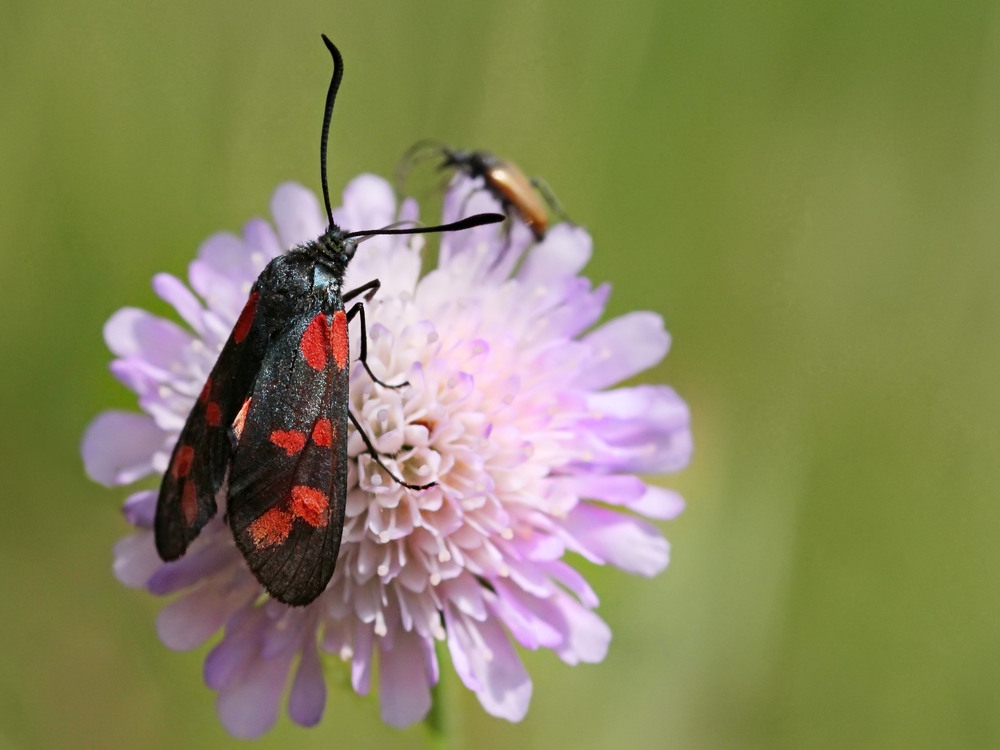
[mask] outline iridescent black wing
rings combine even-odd
[[[267,342],[266,328],[257,312],[260,296],[258,279],[181,432],[161,484],[154,524],[156,546],[161,559],[172,560],[181,556],[204,526],[217,513],[216,496],[222,485],[233,454],[230,429],[254,383],[261,366]]]
[[[255,576],[272,597],[290,605],[306,605],[325,589],[334,571],[343,529],[347,479],[348,369],[348,339],[346,314],[339,303],[329,313],[318,306],[297,315],[280,335],[272,337],[244,417],[237,425],[238,441],[230,474],[227,512],[235,541]]]

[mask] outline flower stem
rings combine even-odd
[[[439,678],[437,684],[431,688],[431,707],[424,721],[428,731],[428,749],[433,750],[451,750],[455,746],[453,734],[454,728],[448,705],[450,694],[447,683],[448,668],[447,649],[443,643],[439,641],[436,645],[436,653],[439,670]]]

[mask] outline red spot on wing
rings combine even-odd
[[[313,428],[312,435],[313,442],[320,446],[327,447],[332,446],[333,428],[329,419],[325,418],[320,418],[315,424]]]
[[[329,510],[329,500],[326,494],[319,490],[303,486],[293,486],[291,493],[291,511],[294,516],[303,520],[315,528],[327,525]]]
[[[327,358],[327,350],[326,319],[322,313],[318,313],[309,323],[300,340],[300,350],[308,365],[317,371],[321,370],[326,366]]]
[[[211,393],[212,381],[211,377],[209,377],[206,382],[198,398],[198,401],[203,404],[207,402]]]
[[[281,544],[287,539],[292,527],[293,517],[290,513],[278,508],[271,508],[255,520],[247,527],[247,531],[250,535],[252,544],[259,549]]]
[[[254,291],[250,296],[242,311],[232,332],[232,336],[235,343],[241,343],[247,336],[251,327],[259,299],[259,293]]]
[[[334,314],[330,326],[330,342],[334,360],[338,369],[342,370],[347,366],[349,355],[349,344],[346,315],[344,310],[337,310]]]
[[[297,431],[279,431],[272,431],[269,436],[270,442],[285,450],[288,456],[292,456],[302,450],[306,441],[306,436],[303,432]]]
[[[195,452],[193,447],[189,445],[182,445],[177,450],[170,468],[171,473],[177,480],[187,476],[191,467]]]
[[[184,483],[182,492],[180,508],[186,524],[191,527],[198,518],[197,490],[194,482],[189,480]]]
[[[205,408],[205,417],[207,424],[211,427],[217,427],[221,424],[222,418],[221,410],[217,402],[212,401],[207,404]]]
[[[240,410],[234,420],[232,426],[233,432],[237,440],[239,440],[243,431],[248,410],[252,399],[246,398]]]

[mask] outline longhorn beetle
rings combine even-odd
[[[390,388],[375,377],[367,363],[365,313],[360,299],[344,312],[346,305],[361,296],[369,300],[381,286],[377,278],[345,293],[342,288],[345,272],[361,239],[377,235],[454,231],[502,221],[502,214],[481,214],[441,226],[344,231],[333,220],[327,182],[327,141],[334,103],[343,73],[343,60],[336,46],[323,34],[335,66],[326,99],[320,146],[321,181],[329,228],[319,237],[272,260],[262,271],[181,432],[161,484],[155,516],[155,540],[159,555],[166,561],[180,558],[217,510],[216,495],[225,489],[228,521],[238,547],[253,574],[272,597],[290,605],[308,605],[326,588],[335,568],[343,530],[348,478],[348,420],[355,425],[373,459],[402,485],[416,491],[434,484],[409,484],[389,471],[349,407],[349,320],[359,316],[361,328],[359,360],[373,381]]]
[[[548,226],[548,215],[545,203],[565,219],[565,213],[552,192],[540,178],[528,178],[517,165],[510,161],[502,159],[486,151],[471,151],[454,149],[438,141],[424,140],[416,143],[402,157],[396,173],[397,189],[401,189],[410,168],[413,164],[426,158],[437,156],[442,157],[437,169],[454,169],[465,174],[469,177],[482,179],[483,186],[501,205],[504,213],[515,213],[531,231],[538,242],[544,239]]]

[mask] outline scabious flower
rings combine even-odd
[[[591,254],[591,239],[582,228],[559,224],[539,243],[516,221],[508,231],[490,226],[442,235],[438,266],[421,278],[421,237],[384,235],[362,242],[348,271],[346,289],[380,278],[381,291],[367,304],[368,362],[380,380],[410,383],[400,390],[380,387],[355,362],[350,385],[351,408],[394,473],[437,485],[417,493],[396,483],[374,462],[352,427],[345,530],[336,570],[326,592],[306,607],[292,608],[267,598],[239,556],[221,510],[180,559],[166,564],[156,556],[152,528],[157,490],[138,490],[124,504],[125,519],[137,530],[114,547],[114,572],[121,582],[170,599],[157,618],[158,635],[170,649],[191,649],[224,632],[204,662],[204,680],[216,692],[220,720],[234,736],[258,737],[275,723],[285,692],[291,720],[309,727],[320,720],[327,697],[320,654],[332,654],[349,663],[353,689],[368,694],[377,657],[381,715],[388,724],[402,728],[426,716],[439,674],[434,642],[445,641],[457,674],[490,714],[517,722],[527,712],[532,685],[514,646],[551,649],[568,664],[603,660],[611,630],[593,611],[599,599],[568,560],[567,553],[650,577],[668,565],[668,543],[647,519],[672,519],[684,506],[676,493],[647,484],[637,475],[673,472],[688,463],[691,445],[686,404],[667,386],[612,387],[661,360],[670,342],[658,314],[631,313],[596,327],[610,290],[578,275]],[[143,414],[110,410],[96,417],[84,436],[82,450],[89,476],[108,485],[128,484],[165,470],[171,450],[257,275],[273,256],[320,235],[326,226],[317,199],[302,186],[287,184],[278,188],[271,205],[276,231],[260,218],[246,224],[242,237],[222,233],[206,240],[189,270],[190,287],[166,273],[154,277],[154,291],[177,310],[188,329],[134,307],[117,311],[104,327],[114,375],[138,395]],[[417,216],[409,200],[399,209],[386,181],[363,175],[348,185],[334,220],[346,229],[370,229]],[[443,221],[498,207],[475,183],[458,177],[445,197]]]

